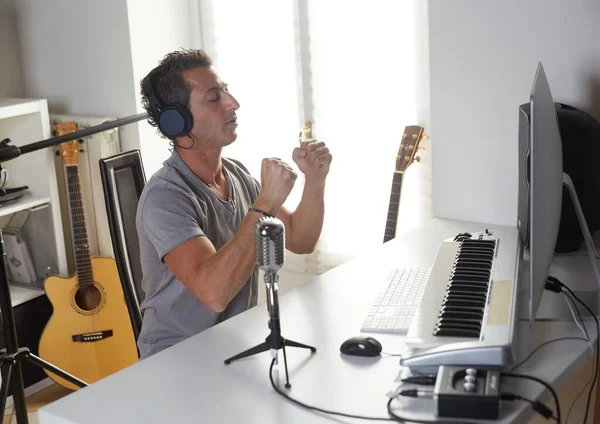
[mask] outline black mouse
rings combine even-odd
[[[349,339],[343,342],[340,348],[340,352],[347,355],[356,356],[372,357],[380,355],[382,348],[381,343],[372,337],[358,336]]]

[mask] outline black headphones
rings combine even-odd
[[[193,126],[193,117],[188,108],[184,105],[176,103],[171,103],[161,107],[154,93],[150,79],[150,74],[144,78],[142,83],[143,89],[149,102],[149,106],[157,111],[159,115],[157,120],[157,124],[162,133],[171,139],[182,136],[187,135]]]

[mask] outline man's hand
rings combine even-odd
[[[319,142],[313,139],[314,140],[303,141],[300,147],[293,150],[293,160],[299,166],[300,171],[304,173],[307,179],[313,178],[319,180],[325,180],[330,168],[332,157],[324,142]]]
[[[297,175],[290,166],[278,158],[266,158],[262,160],[261,177],[261,190],[255,204],[256,207],[264,210],[275,216],[293,188]]]

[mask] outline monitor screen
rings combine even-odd
[[[547,79],[542,64],[539,63],[534,80],[529,103],[529,122],[521,117],[519,121],[520,164],[519,168],[520,172],[519,191],[519,225],[525,245],[529,247],[529,319],[534,320],[540,302],[553,258],[560,224],[563,184],[562,144],[555,106]],[[529,143],[523,140],[523,136],[529,138]],[[527,214],[523,216],[522,210],[528,210]],[[528,222],[523,222],[524,216],[528,217]],[[527,155],[524,161],[522,155]]]

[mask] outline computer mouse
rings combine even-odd
[[[382,348],[380,342],[373,338],[365,336],[357,336],[349,339],[343,342],[340,348],[340,352],[346,355],[357,356],[372,357],[380,355]]]

